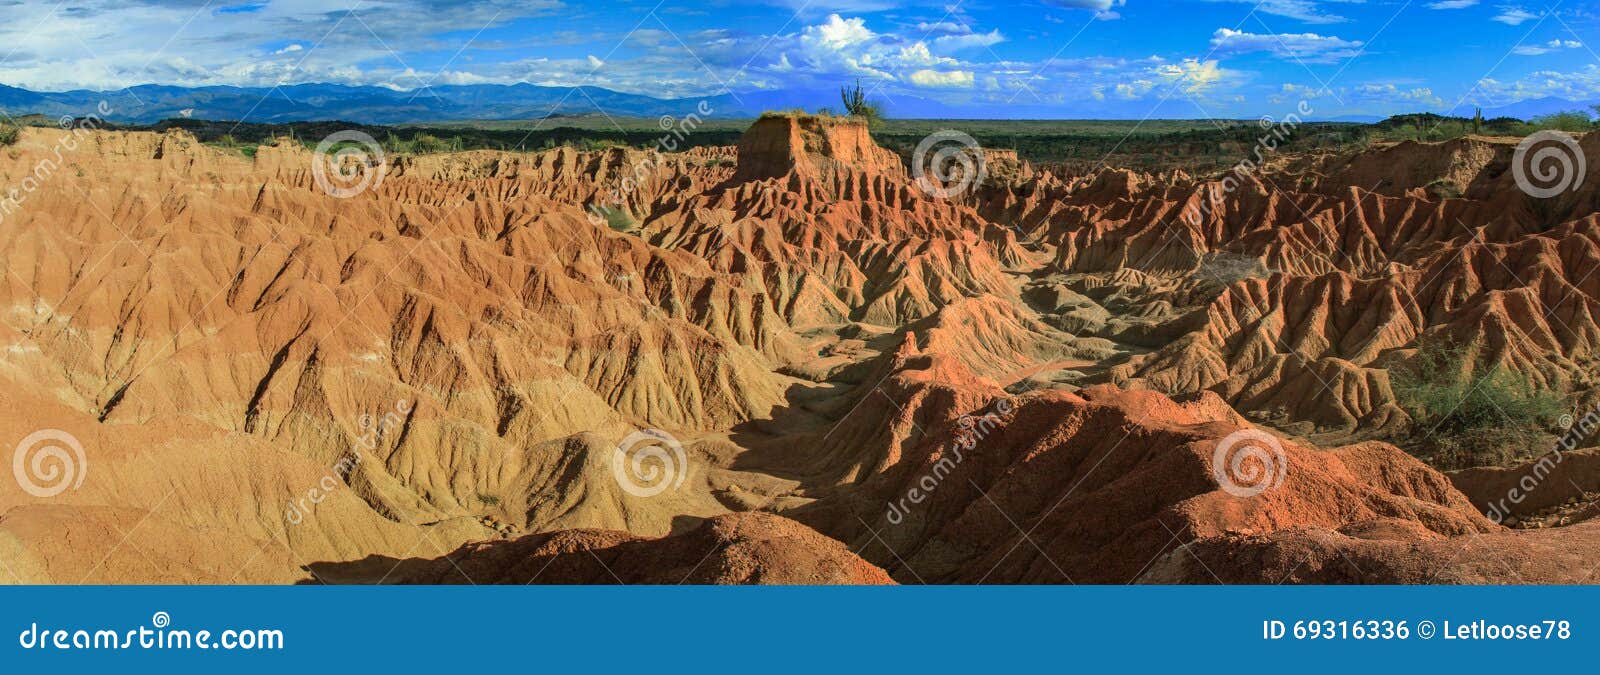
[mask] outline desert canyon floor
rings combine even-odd
[[[1583,507],[1554,527],[1508,528],[1482,511],[1527,471],[1515,465],[1444,474],[1383,439],[1413,423],[1396,401],[1391,375],[1429,337],[1455,337],[1488,362],[1567,395],[1581,411],[1600,403],[1600,170],[1568,194],[1535,202],[1515,187],[1509,166],[1518,138],[1379,145],[1358,153],[1282,155],[1245,182],[1107,168],[1077,176],[988,150],[986,182],[958,195],[934,196],[859,123],[777,115],[757,121],[737,146],[658,155],[637,150],[453,153],[390,157],[381,185],[345,199],[318,188],[311,151],[294,142],[262,147],[252,159],[204,146],[183,132],[96,131],[62,155],[63,130],[28,128],[0,157],[7,185],[58,159],[56,170],[0,218],[0,438],[10,443],[47,429],[68,433],[84,451],[74,486],[45,497],[0,479],[0,580],[16,583],[1584,583],[1600,555],[1600,523]],[[1214,471],[1219,443],[1249,429],[1281,439],[1282,479],[1255,495],[1225,489]],[[1513,507],[1519,519],[1600,492],[1600,451],[1577,450],[1554,468],[1535,497]],[[643,164],[650,176],[625,197],[630,228],[594,221],[588,209]],[[669,465],[623,463],[616,449],[645,430],[676,440],[655,456]],[[672,483],[659,491],[632,489],[629,476],[667,470]],[[1587,157],[1600,157],[1600,133],[1580,138]]]

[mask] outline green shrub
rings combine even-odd
[[[624,208],[597,205],[592,207],[595,211],[605,219],[608,227],[619,232],[629,232],[637,228],[637,223]]]
[[[883,121],[882,106],[877,102],[867,100],[866,92],[862,89],[859,78],[853,90],[841,87],[841,100],[845,111],[849,116],[863,119],[870,125],[875,126]]]
[[[1530,122],[1532,126],[1539,130],[1554,130],[1574,132],[1588,131],[1592,128],[1593,123],[1588,114],[1580,111],[1566,111],[1534,118]]]
[[[1207,253],[1200,261],[1195,271],[1195,276],[1203,280],[1214,282],[1223,286],[1228,286],[1245,279],[1270,277],[1272,273],[1261,260],[1251,256],[1223,251]]]
[[[8,146],[16,143],[20,135],[20,127],[8,123],[4,123],[0,125],[0,146]]]
[[[1446,199],[1458,199],[1464,196],[1464,192],[1460,186],[1455,181],[1445,178],[1439,178],[1429,183],[1425,188],[1429,195],[1439,200]]]
[[[1560,395],[1540,389],[1528,378],[1500,367],[1470,361],[1466,349],[1448,340],[1424,340],[1410,363],[1391,371],[1392,385],[1398,404],[1417,422],[1408,444],[1420,455],[1445,469],[1503,463],[1550,449],[1548,430],[1567,409]]]

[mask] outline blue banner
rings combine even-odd
[[[0,623],[7,672],[78,671],[90,668],[171,668],[280,673],[286,668],[362,667],[365,672],[479,671],[491,668],[535,672],[580,668],[608,672],[826,672],[1072,670],[1093,667],[1135,673],[1163,667],[1189,672],[1299,671],[1348,673],[1351,666],[1471,668],[1585,666],[1600,646],[1600,588],[1586,587],[907,587],[896,588],[738,587],[142,587],[16,587],[0,589]]]

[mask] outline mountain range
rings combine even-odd
[[[39,92],[0,84],[0,111],[11,116],[35,113],[52,117],[97,115],[103,101],[110,112],[101,116],[115,122],[149,124],[174,117],[271,123],[339,119],[375,124],[397,124],[473,120],[539,119],[544,117],[601,113],[624,117],[682,116],[708,109],[710,117],[741,118],[757,116],[764,111],[837,105],[837,92],[829,90],[785,90],[726,93],[700,98],[663,99],[593,87],[554,87],[522,83],[431,86],[415,90],[398,90],[385,87],[311,83],[268,87],[141,85],[114,91],[75,90],[60,92]],[[1051,119],[1055,118],[1110,119],[1122,117],[1110,108],[1100,109],[1087,98],[1070,111],[1023,95],[1012,102],[953,105],[930,99],[900,95],[878,97],[889,116],[918,119]],[[1588,110],[1591,103],[1547,97],[1484,110],[1485,116],[1527,118],[1570,110]],[[1197,119],[1207,117],[1205,111],[1179,97],[1153,109],[1147,117],[1166,119]],[[1375,115],[1347,115],[1318,121],[1374,122],[1383,118]]]

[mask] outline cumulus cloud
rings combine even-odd
[[[1224,73],[1216,60],[1202,60],[1190,58],[1179,63],[1160,66],[1156,71],[1167,82],[1177,85],[1187,94],[1200,94],[1217,84],[1223,77]]]
[[[1580,70],[1563,72],[1553,70],[1535,71],[1513,82],[1503,82],[1490,78],[1481,79],[1474,89],[1473,99],[1480,105],[1497,107],[1535,98],[1553,97],[1575,101],[1589,101],[1600,99],[1600,65],[1590,64]]]
[[[1105,20],[1112,20],[1120,18],[1120,14],[1114,9],[1125,5],[1126,0],[1047,0],[1051,5],[1073,9],[1084,9],[1094,11],[1096,19]]]
[[[1536,14],[1516,6],[1502,6],[1499,13],[1491,20],[1513,26],[1516,26],[1531,20],[1540,18],[1544,14],[1540,13]]]
[[[1578,41],[1557,39],[1541,45],[1523,45],[1512,49],[1515,54],[1526,56],[1534,56],[1541,55],[1564,49],[1574,49],[1583,47],[1583,43]]]
[[[1444,101],[1434,94],[1430,88],[1424,87],[1403,88],[1392,83],[1384,84],[1367,84],[1355,87],[1349,92],[1357,101],[1412,104],[1431,108],[1443,105]]]
[[[1306,62],[1327,63],[1359,55],[1363,43],[1359,41],[1348,41],[1337,37],[1320,35],[1313,33],[1270,35],[1256,34],[1220,27],[1213,35],[1211,45],[1218,55],[1230,55],[1257,52],[1268,52],[1280,58],[1294,59]]]
[[[1028,104],[1033,111],[1072,110],[1079,114],[1115,114],[1136,107],[1141,114],[1169,97],[1186,98],[1220,115],[1258,75],[1224,67],[1230,55],[1255,52],[1314,61],[1343,58],[1362,44],[1312,33],[1267,36],[1220,31],[1212,38],[1226,43],[1215,58],[1195,58],[1184,50],[1196,44],[1167,46],[1161,56],[1060,56],[1009,60],[990,49],[1011,37],[958,11],[877,15],[857,9],[802,15],[776,34],[753,32],[741,26],[689,29],[673,17],[601,30],[526,30],[528,25],[562,26],[549,18],[563,0],[385,0],[380,7],[369,0],[216,0],[214,7],[197,0],[74,0],[72,12],[22,2],[0,26],[0,37],[17,46],[3,76],[5,83],[42,90],[90,87],[113,90],[137,84],[272,86],[281,83],[323,82],[414,89],[430,85],[527,82],[547,86],[589,85],[662,97],[703,96],[771,90],[830,93],[858,78],[891,105],[901,95],[1003,114],[1004,106]],[[1123,0],[1046,0],[1053,5],[1107,17],[1127,7]],[[1271,2],[1274,11],[1290,11],[1293,3]],[[166,48],[164,37],[188,25]]]
[[[909,77],[911,82],[919,86],[931,88],[972,88],[976,79],[973,72],[956,70],[948,71],[937,71],[929,69],[923,69],[912,72]]]
[[[153,82],[191,86],[224,84],[268,87],[286,81],[421,86],[433,73],[414,77],[403,57],[389,48],[455,50],[460,39],[444,40],[441,35],[473,32],[524,17],[541,16],[561,6],[560,0],[485,0],[463,6],[443,0],[391,0],[380,7],[351,0],[318,2],[220,2],[209,4],[155,0],[78,0],[69,10],[47,3],[15,3],[7,7],[7,20],[0,23],[0,39],[13,50],[4,72],[6,83],[41,90],[84,88],[112,90]]]
[[[1207,0],[1211,2],[1223,2],[1246,3],[1253,5],[1255,10],[1267,14],[1285,17],[1312,24],[1326,24],[1347,22],[1347,18],[1331,11],[1324,6],[1338,3],[1359,4],[1366,0]]]

